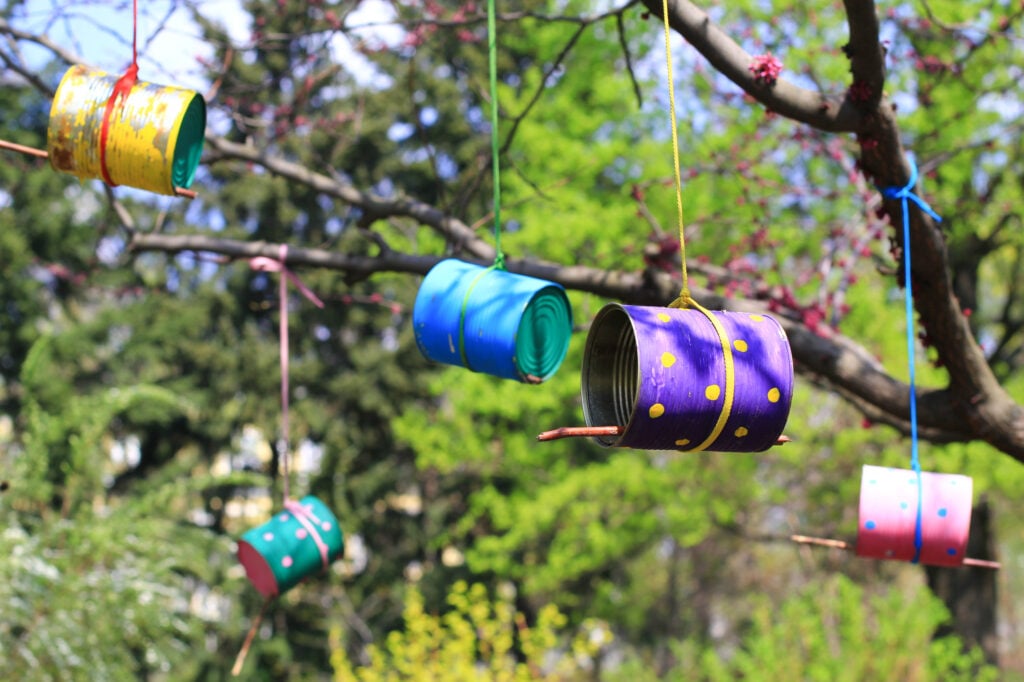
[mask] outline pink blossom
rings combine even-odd
[[[754,77],[755,81],[759,83],[771,86],[775,83],[783,67],[783,63],[769,52],[762,55],[755,56],[748,68]]]

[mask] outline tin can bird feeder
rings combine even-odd
[[[588,428],[578,429],[602,445],[656,450],[757,452],[789,439],[781,434],[789,414],[793,385],[793,362],[788,341],[780,324],[770,316],[747,313],[609,304],[596,314],[586,342],[582,371],[583,411]]]
[[[251,583],[267,599],[282,594],[308,577],[326,569],[344,550],[343,534],[337,520],[328,507],[315,497],[308,496],[299,501],[286,503],[285,509],[275,515],[264,524],[245,533],[238,543],[237,555]]]
[[[206,107],[202,96],[191,90],[139,81],[112,111],[109,117],[105,151],[106,169],[111,184],[129,186],[169,196],[192,184],[203,148],[206,119]],[[46,147],[54,170],[71,174],[83,179],[104,179],[101,140],[106,108],[119,77],[75,64],[67,70],[52,101]]]
[[[417,345],[424,356],[433,361],[462,367],[499,377],[530,383],[540,383],[554,374],[565,358],[572,330],[571,308],[564,288],[558,284],[492,267],[488,268],[454,259],[441,260],[428,272],[418,291],[413,310],[413,323]]]
[[[963,564],[969,535],[973,494],[972,478],[962,475],[922,472],[919,489],[917,474],[911,470],[864,465],[862,472],[856,552],[859,557],[912,561],[916,552],[915,541],[919,500],[921,545],[919,563],[937,566],[959,566]]]

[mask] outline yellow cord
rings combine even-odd
[[[735,395],[735,364],[730,340],[725,329],[716,316],[693,299],[689,290],[686,257],[680,164],[670,40],[670,29],[668,0],[663,0],[662,5],[664,24],[665,50],[668,83],[672,144],[681,263],[682,285],[679,297],[668,306],[682,309],[693,308],[705,315],[716,330],[722,347],[725,375],[725,385],[723,393],[723,406],[713,429],[705,441],[688,451],[701,451],[711,446],[723,431],[731,413]]]
[[[663,9],[666,61],[669,96],[669,102],[673,156],[673,163],[676,191],[676,199],[682,278],[682,286],[679,298],[669,307],[676,307],[687,308],[693,301],[689,292],[686,260],[682,195],[682,187],[679,157],[679,151],[673,79],[672,62],[670,43],[670,28],[669,21],[668,0],[663,0]]]
[[[722,348],[724,364],[725,384],[723,394],[723,405],[715,425],[706,440],[689,451],[702,451],[711,446],[723,431],[730,416],[734,401],[735,391],[735,364],[730,341],[724,327],[714,314],[691,299],[690,304],[707,317],[714,327],[718,335]]]

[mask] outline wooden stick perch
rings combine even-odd
[[[43,159],[48,159],[48,151],[14,143],[4,140],[0,140],[0,149],[4,149]],[[194,191],[178,187],[174,187],[174,191],[176,195],[190,199],[195,199],[198,194]]]
[[[240,674],[243,667],[249,651],[264,617],[268,607],[274,598],[264,600],[264,601],[258,614],[252,623],[241,648],[238,653],[231,672],[232,676],[236,677]]]
[[[610,436],[620,435],[624,432],[625,428],[621,426],[614,425],[603,426],[562,427],[543,432],[537,436],[537,441],[548,441],[572,437],[587,437]],[[775,444],[781,445],[787,442],[791,442],[791,438],[785,435],[780,435]]]
[[[537,436],[537,441],[548,441],[571,437],[591,437],[620,435],[624,431],[624,427],[618,426],[586,426],[582,427],[562,427],[543,432]]]
[[[802,544],[808,544],[827,547],[847,551],[855,551],[855,544],[833,539],[813,537],[801,535],[791,535],[790,539],[795,542]],[[1001,568],[1001,563],[993,561],[969,558],[964,558],[962,565],[997,570]]]

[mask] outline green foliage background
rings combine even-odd
[[[451,680],[997,679],[997,672],[942,631],[950,616],[924,586],[920,569],[794,546],[791,532],[853,539],[861,464],[908,466],[908,441],[871,424],[811,378],[798,382],[785,446],[760,454],[679,454],[605,449],[582,439],[537,444],[537,432],[582,421],[578,374],[588,322],[606,301],[572,291],[576,332],[561,372],[539,388],[427,363],[416,350],[409,317],[418,281],[383,272],[364,279],[321,270],[299,274],[328,304],[320,311],[293,294],[291,312],[292,441],[321,453],[292,486],[321,498],[336,512],[349,540],[346,558],[273,604],[246,663],[244,679]],[[234,560],[232,541],[268,516],[282,493],[275,444],[279,407],[276,277],[199,255],[132,254],[98,183],[80,183],[13,155],[0,170],[0,470],[12,486],[0,499],[5,551],[0,554],[0,675],[7,679],[225,679],[260,602]],[[211,45],[221,88],[210,103],[224,134],[373,191],[428,201],[486,232],[491,212],[484,25],[418,27],[426,11],[445,19],[466,8],[457,2],[395,6],[414,41],[391,49],[356,45],[383,78],[367,86],[329,52],[332,20],[352,3],[246,0],[253,42],[227,60],[226,28],[196,15]],[[606,2],[520,2],[527,18],[500,24],[503,249],[510,255],[630,271],[678,267],[678,254],[650,255],[675,229],[660,25],[638,9],[588,26],[536,18],[555,13],[593,16]],[[868,205],[852,139],[823,137],[752,105],[675,37],[688,258],[695,278],[722,294],[763,286],[856,339],[899,377],[907,365],[901,293],[892,280],[887,228]],[[924,189],[949,226],[948,240],[979,339],[1004,339],[992,359],[1009,391],[1022,400],[1019,333],[1021,148],[1005,109],[973,101],[1019,103],[1011,87],[1023,53],[1005,50],[1001,17],[1019,30],[1021,17],[995,2],[935,2],[927,26],[910,6],[886,10],[891,95],[899,97],[907,144],[928,167]],[[141,230],[287,243],[353,254],[376,253],[369,229],[394,248],[420,254],[452,254],[452,246],[407,219],[380,220],[244,164],[217,160],[201,169],[199,200],[191,203],[118,192]],[[778,53],[795,79],[838,90],[846,84],[843,16],[833,3],[736,3],[711,11],[753,53]],[[1022,468],[982,443],[924,447],[925,469],[967,473],[996,510],[1003,620],[1019,618]],[[0,88],[0,137],[43,147],[48,104],[27,85]],[[1004,643],[1002,680],[1024,671],[1013,639]],[[941,386],[945,372],[921,360],[918,383]],[[964,67],[924,70],[914,54]],[[40,75],[53,85],[63,69],[55,62]],[[974,23],[973,33],[936,26]],[[733,285],[703,265],[725,268]],[[0,13],[17,20],[17,2]]]

